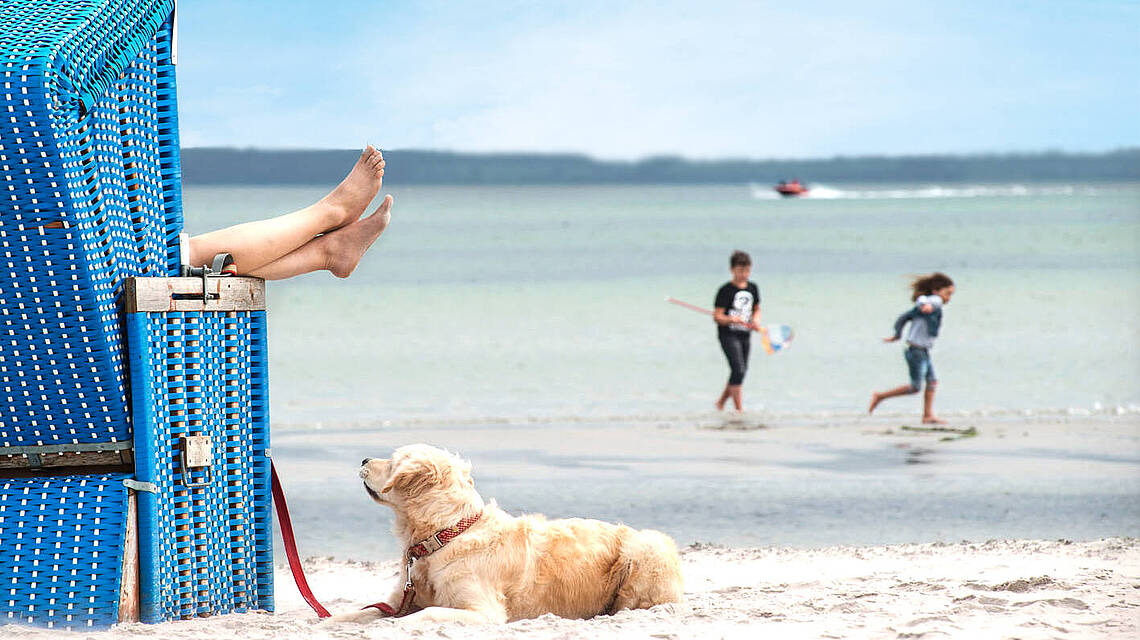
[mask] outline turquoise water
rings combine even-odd
[[[816,190],[821,198],[783,201],[744,185],[688,187],[397,187],[392,226],[350,280],[319,274],[271,284],[269,292],[273,454],[290,498],[302,553],[368,560],[394,558],[400,552],[384,530],[391,515],[365,498],[356,475],[359,460],[411,442],[431,442],[470,458],[478,488],[510,511],[599,518],[665,530],[682,545],[697,541],[736,545],[814,545],[1136,535],[1140,521],[1140,184],[1099,185],[831,186]],[[667,294],[706,307],[728,275],[727,257],[736,247],[752,252],[766,322],[791,324],[799,332],[791,350],[772,356],[755,353],[745,386],[746,430],[728,430],[711,408],[728,374],[710,319],[663,302]],[[897,314],[909,306],[907,275],[937,269],[950,273],[958,283],[933,358],[942,381],[936,405],[954,426],[976,426],[979,437],[945,443],[939,435],[904,432],[921,411],[917,396],[887,401],[873,419],[862,418],[870,392],[907,382],[900,347],[881,343]],[[191,188],[186,192],[187,228],[196,232],[299,208],[322,196],[324,188]]]
[[[708,307],[717,287],[727,279],[727,255],[737,247],[752,253],[766,321],[793,325],[798,338],[790,351],[774,356],[754,355],[745,390],[746,407],[768,416],[859,414],[872,390],[906,383],[900,347],[879,342],[908,303],[907,275],[943,269],[959,284],[933,358],[942,383],[936,406],[946,415],[1013,412],[1133,412],[1140,402],[1140,184],[1046,185],[820,186],[818,199],[780,200],[748,185],[574,187],[391,187],[396,200],[391,227],[350,280],[337,280],[326,272],[270,285],[272,412],[275,425],[380,425],[387,421],[567,420],[690,415],[708,410],[728,375],[709,318],[662,302],[667,295]],[[297,209],[320,197],[326,188],[190,188],[186,192],[187,230],[195,232]],[[910,414],[919,409],[916,397],[884,403],[883,411]]]

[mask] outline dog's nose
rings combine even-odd
[[[367,465],[370,462],[371,458],[364,458],[361,462],[361,466]]]

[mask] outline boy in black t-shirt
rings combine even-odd
[[[726,401],[731,397],[737,412],[742,411],[742,399],[741,386],[747,370],[751,332],[759,327],[760,315],[760,295],[757,285],[748,279],[751,273],[751,257],[743,251],[735,251],[730,258],[731,280],[718,290],[714,304],[714,320],[718,326],[718,338],[731,370],[730,377],[716,405],[718,410],[723,410]]]

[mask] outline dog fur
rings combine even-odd
[[[480,520],[439,550],[415,561],[411,572],[416,592],[412,614],[401,621],[453,621],[467,623],[500,623],[552,614],[567,618],[587,618],[624,609],[646,608],[665,603],[683,603],[683,586],[678,555],[673,541],[663,533],[585,519],[546,520],[541,514],[513,517],[479,495],[470,474],[470,465],[453,454],[419,443],[397,449],[390,459],[366,459],[360,470],[366,492],[378,503],[394,510],[393,532],[404,549],[482,510]],[[340,621],[368,622],[384,616],[374,607],[333,617]],[[385,601],[395,609],[403,598],[403,580]]]

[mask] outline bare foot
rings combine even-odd
[[[946,424],[947,421],[932,415],[928,416],[924,416],[922,420],[923,424]]]
[[[870,404],[868,410],[868,414],[871,415],[879,403],[884,399],[879,393],[873,393]]]
[[[327,243],[325,249],[328,256],[327,269],[337,277],[346,278],[352,273],[367,250],[383,232],[390,222],[390,211],[393,204],[393,196],[387,195],[375,212],[371,215],[321,237],[322,241]]]
[[[719,411],[723,411],[726,400],[720,400],[715,403],[715,405],[717,410]]]
[[[386,163],[380,151],[369,144],[362,152],[358,160],[349,173],[336,188],[316,204],[328,210],[332,224],[329,228],[330,231],[352,223],[358,220],[380,189]]]

